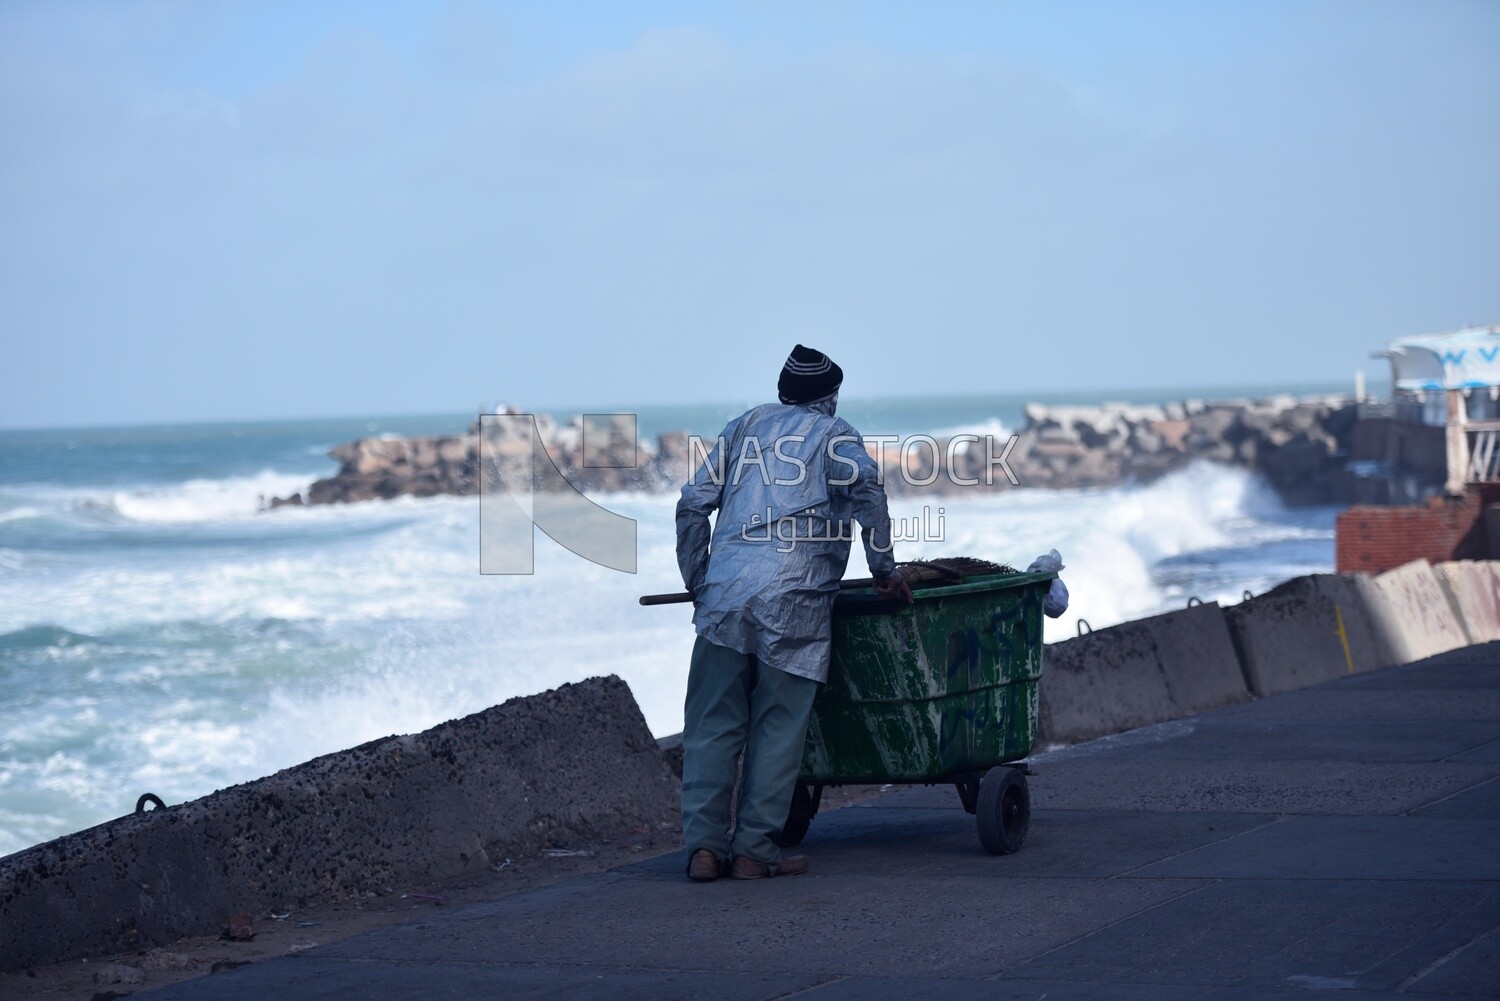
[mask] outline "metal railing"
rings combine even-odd
[[[1471,483],[1500,482],[1500,421],[1470,422],[1466,428],[1468,434],[1469,462],[1467,481]]]
[[[1429,408],[1423,403],[1408,399],[1368,399],[1358,404],[1357,416],[1361,420],[1388,420],[1406,423],[1425,424],[1434,423]],[[1441,419],[1434,422],[1441,425]]]

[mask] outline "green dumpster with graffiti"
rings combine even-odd
[[[835,605],[830,676],[816,699],[792,811],[779,840],[784,846],[799,843],[816,813],[824,786],[869,783],[955,784],[965,808],[976,815],[982,844],[997,855],[1017,851],[1025,837],[1030,811],[1025,765],[1014,765],[1029,754],[1036,739],[1044,602],[1055,573],[1009,573],[986,574],[916,587],[910,606],[881,600],[868,590],[845,591]]]

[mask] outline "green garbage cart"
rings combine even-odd
[[[1009,572],[967,577],[957,582],[917,587],[912,605],[881,600],[869,589],[846,591],[835,602],[830,676],[816,699],[791,811],[778,841],[783,847],[799,844],[817,812],[824,787],[850,784],[953,784],[966,810],[976,816],[980,842],[993,854],[1019,851],[1029,826],[1030,802],[1024,759],[1036,741],[1044,600],[1055,574]]]

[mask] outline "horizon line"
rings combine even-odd
[[[996,393],[974,392],[849,396],[843,398],[844,404],[997,399],[1052,403],[1075,402],[1082,404],[1112,402],[1110,394],[1135,396],[1179,393],[1181,398],[1202,398],[1212,403],[1252,395],[1296,395],[1299,391],[1314,395],[1326,395],[1337,380],[1311,380],[1298,382],[1224,383],[1209,385],[1161,385],[1137,387],[1095,387],[1072,389],[1039,389],[1024,393]],[[380,412],[274,417],[228,417],[132,421],[80,424],[25,424],[0,426],[0,434],[16,432],[79,431],[263,425],[382,420],[407,420],[470,415],[469,409]],[[736,406],[754,402],[723,399],[649,403],[624,407],[614,404],[577,404],[536,406],[526,412],[553,414],[624,413],[673,408]],[[1366,380],[1367,391],[1388,384],[1388,380]],[[1093,399],[1073,401],[1057,398],[1086,395]],[[1227,394],[1225,398],[1208,395],[1221,392]],[[1353,382],[1350,378],[1348,395],[1352,395]],[[1162,402],[1173,399],[1169,394]]]

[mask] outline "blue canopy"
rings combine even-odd
[[[1391,363],[1393,385],[1397,390],[1426,391],[1500,386],[1500,325],[1484,327],[1471,327],[1448,333],[1410,336],[1391,341],[1387,353]]]

